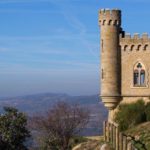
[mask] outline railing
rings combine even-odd
[[[103,126],[104,128],[104,138],[105,142],[107,142],[111,143],[113,148],[116,150],[137,150],[134,146],[133,144],[134,142],[131,137],[126,136],[126,135],[119,131],[119,127],[118,124],[108,121],[110,122],[105,121]]]

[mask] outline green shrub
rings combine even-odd
[[[128,104],[121,104],[119,107],[119,109],[115,116],[115,120],[119,125],[121,131],[127,130],[127,129],[135,126],[136,125],[146,121],[145,104],[143,100],[140,100],[134,103]]]
[[[148,121],[150,121],[150,102],[148,103],[147,103],[145,111],[146,115],[147,122]]]
[[[25,144],[26,140],[30,137],[30,133],[27,127],[27,117],[24,113],[20,112],[15,108],[11,107],[4,107],[4,113],[2,114],[0,114],[0,149],[3,150],[27,150],[27,146]]]

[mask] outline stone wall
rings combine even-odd
[[[150,97],[150,74],[150,39],[149,39],[147,34],[146,33],[141,36],[140,38],[138,34],[134,34],[134,35],[132,38],[130,35],[126,35],[124,38],[120,38],[121,54],[121,94],[124,99],[128,99],[130,97],[131,97],[130,99],[133,100],[145,97]],[[134,86],[133,81],[134,80],[133,77],[134,67],[139,61],[143,66],[144,64],[145,72],[145,86],[138,87]],[[133,97],[137,97],[138,98],[133,98]],[[124,98],[125,96],[126,98]]]

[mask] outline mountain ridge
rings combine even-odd
[[[45,112],[52,107],[55,103],[60,101],[64,101],[71,104],[76,104],[76,103],[90,110],[91,114],[91,117],[90,122],[88,126],[88,133],[87,130],[83,131],[83,135],[99,135],[102,130],[102,123],[107,117],[107,111],[102,102],[101,102],[98,94],[96,95],[89,95],[71,96],[67,94],[63,93],[41,93],[37,94],[27,95],[14,97],[6,98],[0,98],[0,112],[4,111],[1,109],[5,106],[8,106],[15,107],[21,111],[25,112],[26,113],[30,116],[30,115],[34,115],[36,113],[40,114]]]

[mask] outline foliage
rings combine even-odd
[[[145,111],[146,115],[147,122],[148,121],[150,121],[150,102],[148,103],[147,103]]]
[[[128,130],[126,129],[131,128],[138,124],[139,124],[146,121],[146,117],[145,106],[146,108],[144,101],[142,100],[140,100],[134,103],[128,104],[121,104],[119,107],[119,109],[115,116],[115,120],[119,125],[121,131]]]
[[[57,102],[55,106],[48,111],[45,115],[41,116],[35,116],[32,118],[31,125],[34,130],[38,131],[40,135],[39,134],[40,139],[41,147],[42,150],[67,150],[71,149],[70,143],[72,138],[79,133],[82,129],[82,128],[86,126],[89,120],[89,113],[86,109],[81,107],[78,105],[72,105],[65,102]]]
[[[0,149],[7,150],[25,150],[27,149],[24,143],[26,140],[26,138],[30,136],[30,134],[27,128],[26,129],[27,121],[27,117],[22,113],[20,111],[19,113],[17,109],[10,107],[4,107],[4,114],[1,114],[0,117]]]

